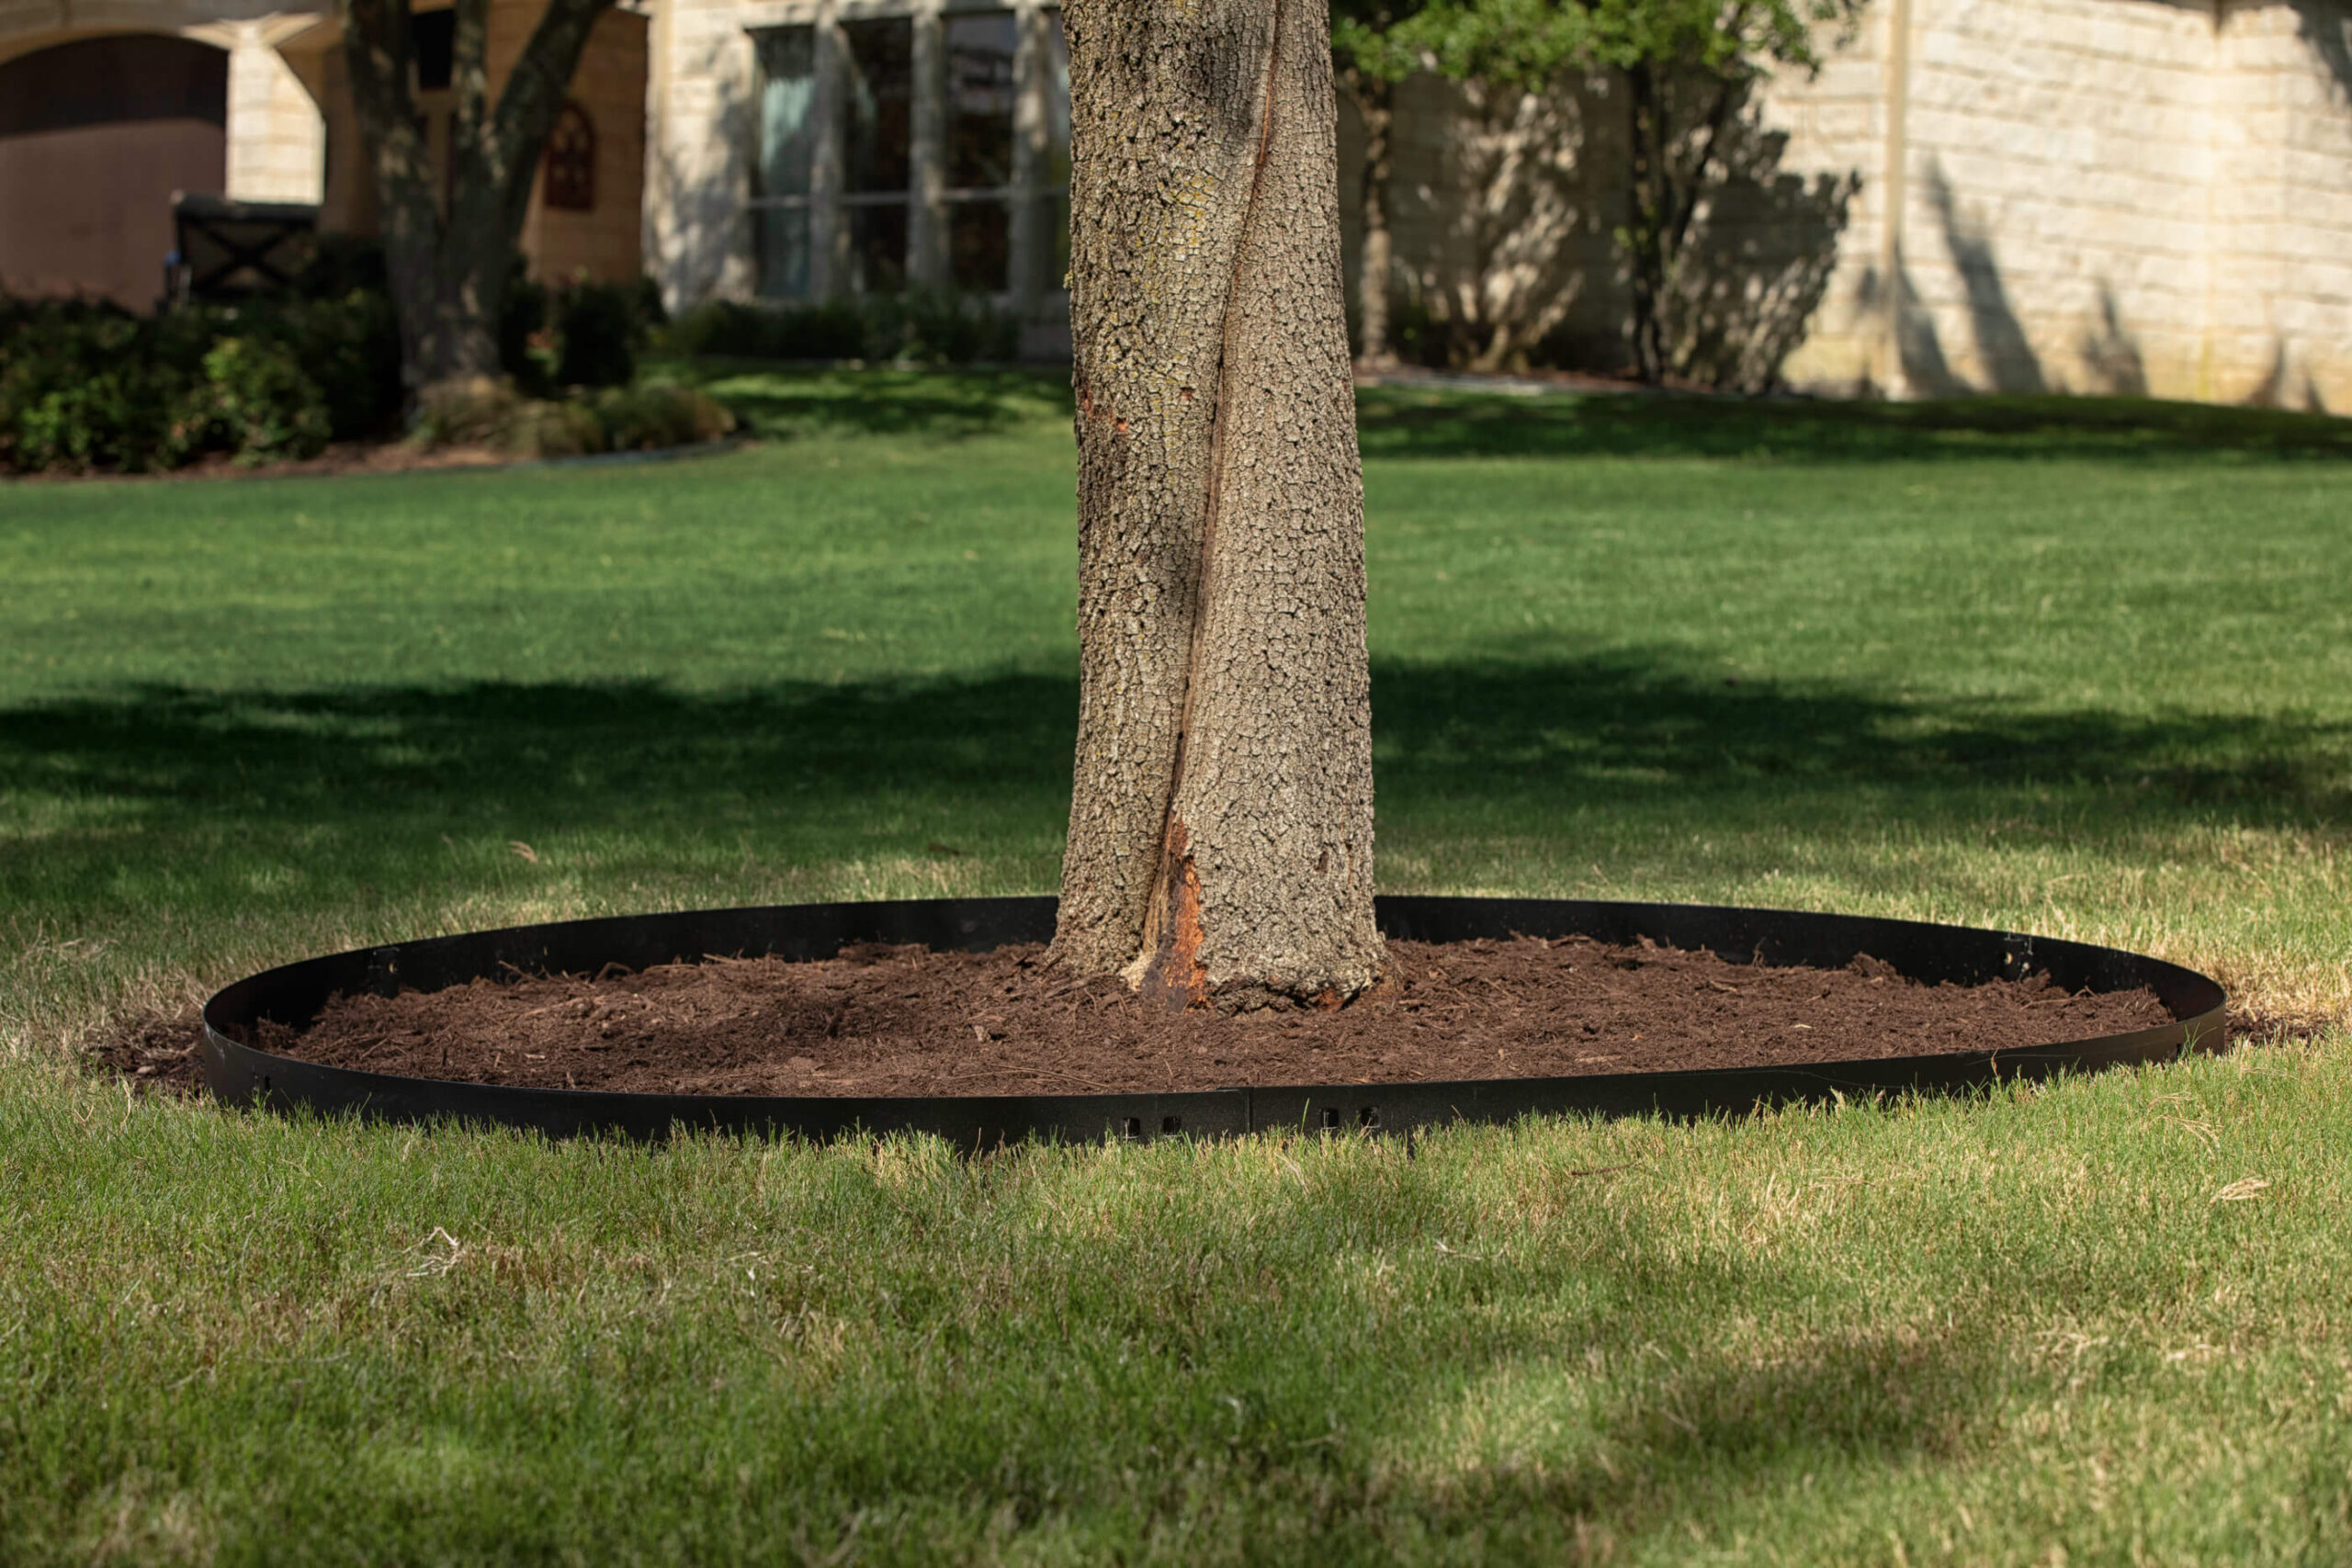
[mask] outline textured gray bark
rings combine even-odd
[[[413,88],[414,62],[409,0],[337,0],[346,65],[377,183],[389,281],[401,327],[404,380],[413,392],[439,380],[501,373],[494,333],[540,157],[594,24],[614,0],[550,0],[492,107],[488,93],[485,60],[489,0],[455,0],[451,154],[454,162],[445,203],[437,195]]]
[[[1081,688],[1079,743],[1056,956],[1083,971],[1118,971],[1179,1002],[1239,1008],[1294,999],[1336,1004],[1373,984],[1384,955],[1373,918],[1373,812],[1361,484],[1341,288],[1332,66],[1324,0],[1071,0],[1065,12],[1072,74],[1072,312],[1080,469]]]

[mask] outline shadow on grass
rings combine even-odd
[[[174,836],[243,845],[246,857],[327,866],[355,880],[399,885],[426,874],[447,835],[503,840],[567,831],[616,834],[654,862],[683,842],[746,840],[795,862],[955,850],[1053,854],[1066,817],[1076,701],[1073,680],[1011,673],[960,682],[780,685],[737,694],[688,694],[652,684],[513,684],[276,694],[150,688],[122,696],[52,702],[0,713],[0,795],[54,815],[0,865],[0,891],[17,901],[77,903],[89,886],[198,874],[202,865],[172,863]],[[1375,669],[1376,756],[1384,810],[1442,829],[1450,816],[1486,813],[1539,836],[1565,807],[1756,821],[1828,822],[1864,793],[1897,817],[1960,824],[2090,792],[2104,818],[2124,828],[2184,818],[2352,823],[2352,725],[2267,716],[2028,712],[1697,677],[1627,658],[1485,667],[1382,664]]]
[[[1798,461],[2210,457],[2352,458],[2352,420],[2307,413],[2135,399],[2032,395],[1983,396],[1903,404],[1635,394],[1525,397],[1463,389],[1363,388],[1357,394],[1360,435],[1365,455],[1378,457],[1568,457],[1777,458]],[[706,358],[673,367],[726,402],[754,434],[776,438],[831,432],[960,438],[1069,418],[1072,396],[1068,371],[1052,369],[965,371],[854,370]]]
[[[746,360],[700,359],[670,367],[720,400],[752,434],[772,439],[834,433],[964,438],[1068,418],[1073,406],[1069,372],[1037,369],[939,371],[876,369],[842,370]]]
[[[2352,419],[2148,400],[2036,396],[1978,397],[1900,404],[1629,395],[1519,397],[1380,388],[1358,392],[1359,427],[1365,455],[1383,457],[1566,457],[1774,458],[1807,462],[1931,459],[2147,458],[2177,456],[2352,460]]]

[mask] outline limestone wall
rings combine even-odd
[[[2352,408],[2352,51],[2345,42],[2352,11],[2334,0],[1915,0],[1883,5],[1875,23],[1877,55],[1889,53],[1892,28],[1907,9],[1909,61],[1901,113],[1878,116],[1887,141],[1875,184],[1902,186],[1897,232],[1850,235],[1845,265],[1809,340],[1786,365],[1792,382],[1828,391],[1875,389],[1910,397],[1982,390],[2104,391]],[[1771,112],[1800,121],[1821,111],[1824,83],[1777,85]],[[1830,167],[1847,154],[1798,139],[1792,154]]]
[[[805,9],[730,0],[663,0],[653,18],[650,50],[644,235],[648,270],[660,278],[673,310],[710,298],[747,298],[755,287],[749,232],[741,214],[750,194],[755,54],[749,28],[806,19]]]
[[[2210,302],[2206,333],[2204,396],[2352,412],[2352,6],[2330,0],[2290,6],[2231,0],[2218,42],[2222,71],[2216,94]]]
[[[272,27],[259,20],[228,24],[229,72],[226,195],[240,200],[316,204],[321,198],[324,177],[325,122],[318,106],[277,47]]]
[[[1704,367],[1740,383],[1770,377],[1818,392],[1930,396],[1978,390],[2109,391],[2352,410],[2352,6],[2332,0],[1878,0],[1816,76],[1786,73],[1763,93],[1736,175],[1703,222],[1683,315]],[[1409,83],[1400,101],[1394,220],[1399,289],[1437,313],[1471,324],[1498,363],[1544,338],[1546,350],[1594,369],[1623,365],[1625,289],[1608,234],[1623,216],[1623,105],[1611,80],[1594,77],[1533,100],[1492,105],[1435,81]],[[1356,126],[1343,112],[1343,201],[1354,245]]]
[[[589,211],[553,209],[544,200],[544,170],[533,196],[521,243],[536,276],[557,283],[581,277],[611,282],[632,281],[643,274],[642,221],[649,26],[645,17],[614,9],[599,17],[571,86],[570,98],[588,115],[595,136],[594,207]],[[506,54],[507,69],[521,51],[528,28],[518,26]],[[535,3],[517,21],[535,25],[538,9]]]

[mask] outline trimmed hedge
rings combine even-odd
[[[711,301],[684,311],[666,333],[666,346],[673,354],[810,361],[862,360],[874,363],[968,363],[975,360],[1012,360],[1019,352],[1020,319],[980,297],[911,291],[811,305],[779,307],[726,301]]]

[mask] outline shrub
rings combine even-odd
[[[137,471],[176,466],[209,450],[250,461],[313,454],[331,438],[355,438],[384,431],[399,412],[398,335],[390,307],[382,295],[356,291],[340,299],[288,299],[182,309],[151,320],[92,302],[0,302],[0,462],[22,470]]]
[[[518,386],[536,392],[547,389],[551,383],[552,367],[543,351],[550,296],[545,286],[528,276],[523,259],[515,259],[502,302],[496,333],[500,367]]]
[[[639,285],[582,283],[565,288],[553,297],[553,310],[558,355],[555,379],[560,386],[594,388],[624,386],[635,377],[637,352],[646,340],[650,325],[643,315],[644,295]]]
[[[590,400],[540,400],[526,397],[509,381],[478,378],[447,382],[426,389],[421,397],[415,437],[425,444],[485,447],[521,458],[552,458],[611,451],[643,450],[715,440],[733,430],[735,422],[725,409],[701,391],[667,382],[609,389]]]
[[[568,457],[601,452],[606,449],[605,429],[593,409],[579,401],[526,400],[517,404],[496,445],[514,457],[537,459]]]
[[[907,363],[967,364],[978,359],[1010,360],[1019,354],[1019,320],[1013,313],[1000,310],[988,298],[913,290],[901,295],[872,297],[867,308],[867,359]]]
[[[286,346],[322,393],[333,440],[354,440],[386,434],[396,425],[401,412],[401,350],[397,319],[388,295],[356,288],[337,298],[256,302],[216,317],[223,331],[233,321],[245,335],[267,339]]]
[[[154,326],[112,306],[74,302],[34,306],[12,305],[0,319],[0,457],[17,469],[81,472],[102,468],[139,471],[177,464],[192,450],[175,421],[197,367],[159,352],[161,337]]]
[[[512,429],[524,399],[512,381],[483,377],[445,381],[424,388],[420,393],[413,435],[418,441],[430,446],[501,446]]]
[[[243,462],[313,457],[325,447],[333,426],[326,398],[284,343],[255,336],[220,338],[203,355],[203,377],[183,400],[176,426],[182,439],[198,449],[231,451]]]
[[[737,421],[725,408],[701,390],[670,382],[653,382],[635,387],[610,390],[597,400],[594,409],[604,428],[606,448],[614,451],[646,450],[718,440],[734,430]]]
[[[779,307],[731,301],[709,301],[683,313],[669,330],[664,346],[678,355],[831,362],[852,359],[888,363],[968,363],[977,359],[1011,359],[1018,354],[1020,320],[983,297],[915,291],[898,295],[872,295],[822,304]]]

